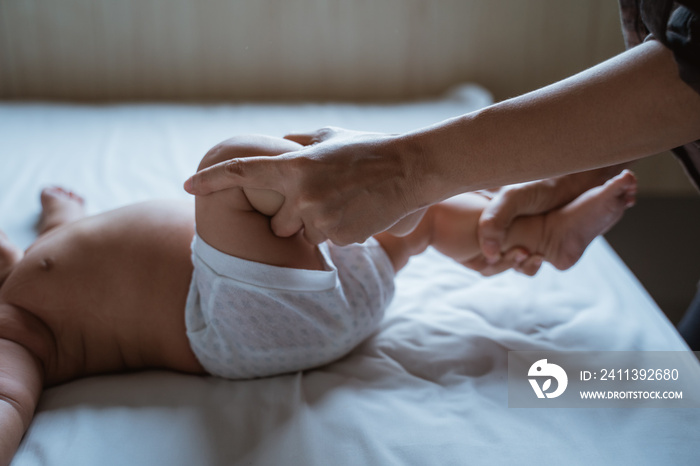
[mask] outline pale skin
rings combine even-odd
[[[9,464],[33,416],[42,389],[91,375],[158,368],[193,374],[206,373],[191,351],[185,331],[184,310],[192,269],[190,250],[195,218],[200,237],[219,250],[246,259],[279,266],[309,269],[321,269],[317,246],[307,241],[301,232],[281,239],[270,228],[270,216],[279,206],[278,192],[232,188],[196,198],[194,210],[190,202],[152,201],[85,218],[81,197],[60,188],[46,188],[41,195],[43,210],[38,240],[23,253],[0,234],[0,461],[0,465]],[[540,254],[559,268],[568,268],[592,239],[614,224],[634,199],[636,185],[632,173],[624,172],[604,185],[589,191],[564,208],[547,214],[515,220],[505,246],[521,245]],[[398,272],[412,255],[419,254],[431,245],[462,264],[480,253],[475,229],[488,198],[470,193],[435,205],[396,226],[404,236],[385,232],[376,236]],[[288,140],[259,136],[233,138],[213,148],[202,160],[200,169],[234,157],[247,155],[270,156],[298,149],[300,145]],[[565,232],[576,229],[576,242]]]
[[[277,189],[286,201],[271,222],[274,231],[283,237],[298,232],[302,227],[309,242],[317,243],[328,238],[339,244],[358,242],[379,231],[383,231],[407,215],[456,194],[552,177],[559,177],[525,187],[489,206],[479,234],[483,254],[493,266],[501,257],[506,229],[517,215],[541,213],[564,204],[609,176],[603,167],[619,165],[700,139],[700,95],[681,80],[671,51],[656,41],[648,41],[577,75],[535,91],[417,131],[395,135],[349,132],[329,127],[312,133],[287,136],[309,147],[274,158],[233,159],[196,174],[184,186],[190,193],[201,195],[234,186]],[[365,212],[365,205],[377,206],[371,213]],[[492,273],[506,268],[495,264]]]

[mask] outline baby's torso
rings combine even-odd
[[[55,367],[47,368],[47,384],[59,383],[77,377],[99,373],[157,367],[200,373],[201,368],[191,352],[185,333],[184,308],[192,271],[190,244],[194,231],[193,207],[191,203],[156,201],[126,207],[88,218],[57,228],[32,245],[0,290],[0,300],[24,309],[39,318],[52,332],[56,341]]]

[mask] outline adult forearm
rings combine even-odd
[[[650,41],[571,78],[536,91],[424,129],[400,135],[350,134],[330,127],[293,139],[309,146],[275,158],[257,157],[229,160],[200,171],[185,183],[185,188],[192,194],[202,195],[233,187],[270,189],[278,192],[286,199],[271,223],[277,235],[290,236],[303,228],[308,240],[316,243],[328,238],[339,244],[362,241],[371,235],[386,230],[409,214],[459,193],[490,188],[615,165],[653,154],[700,138],[700,96],[680,79],[672,54],[659,43]]]
[[[426,201],[446,198],[456,193],[499,186],[623,163],[659,152],[700,138],[700,95],[678,78],[678,71],[672,55],[662,44],[650,41],[577,75],[547,87],[494,105],[473,113],[443,122],[426,129],[400,136],[397,140],[410,152],[430,161],[427,165]]]

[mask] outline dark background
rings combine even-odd
[[[624,218],[604,236],[619,255],[641,282],[659,306],[674,324],[677,324],[695,294],[697,285],[700,280],[700,195],[680,196],[647,196],[638,198],[637,204],[626,212]]]

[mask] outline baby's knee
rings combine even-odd
[[[259,156],[273,156],[299,149],[301,146],[294,142],[284,139],[270,136],[260,135],[237,135],[226,140],[212,147],[202,159],[198,168],[198,171],[231,159]]]
[[[203,157],[198,168],[199,171],[222,162],[232,159],[250,156],[250,151],[245,151],[247,145],[249,149],[248,140],[243,136],[235,136],[219,143],[210,149]]]

